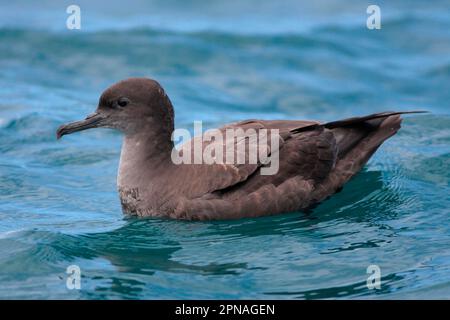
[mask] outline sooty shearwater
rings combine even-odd
[[[181,156],[190,149],[175,149],[172,134],[174,130],[174,111],[170,100],[158,82],[145,78],[131,78],[116,83],[102,93],[96,111],[84,120],[62,125],[57,131],[57,139],[64,135],[91,128],[102,127],[117,129],[124,134],[117,180],[118,189],[124,213],[146,217],[165,217],[177,219],[199,220],[231,219],[269,215],[306,209],[332,195],[359,171],[381,144],[399,130],[401,121],[400,114],[422,111],[396,112],[386,112],[325,123],[295,120],[247,120],[226,125],[215,131],[225,135],[226,131],[240,129],[257,133],[265,131],[266,136],[276,131],[276,151],[270,143],[260,143],[265,139],[243,139],[250,144],[244,148],[244,155],[250,157],[251,143],[258,143],[277,156],[278,168],[275,174],[263,174],[262,170],[271,164],[261,158],[255,161],[198,163],[174,163],[173,154]],[[205,151],[215,140],[205,138],[200,151]],[[233,137],[231,145],[234,151],[243,141]],[[229,148],[230,138],[219,143],[225,148]],[[198,137],[184,145],[192,146]]]

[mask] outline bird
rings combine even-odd
[[[299,211],[306,211],[341,190],[346,182],[359,172],[382,143],[398,131],[402,120],[401,114],[420,113],[425,111],[382,112],[369,115],[328,122],[293,120],[261,120],[253,119],[227,124],[215,131],[222,134],[229,130],[252,130],[258,134],[262,132],[276,133],[277,150],[266,144],[268,154],[277,154],[278,170],[273,174],[262,174],[270,164],[260,158],[252,163],[219,162],[207,163],[174,163],[173,154],[181,155],[190,149],[177,149],[173,141],[174,125],[174,108],[166,92],[157,81],[149,78],[129,78],[111,85],[101,95],[95,112],[82,120],[60,126],[57,130],[57,140],[65,135],[92,128],[111,128],[120,131],[123,136],[117,179],[117,187],[123,213],[130,216],[164,218],[183,220],[220,220],[250,218]],[[239,142],[235,139],[227,146],[237,149]],[[202,152],[211,145],[211,141],[202,145]],[[195,137],[183,145],[193,145]],[[248,156],[251,148],[247,147],[243,152]]]

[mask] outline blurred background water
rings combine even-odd
[[[254,298],[297,299],[327,298],[450,298],[450,223],[449,218],[450,108],[450,1],[376,1],[381,8],[382,30],[366,29],[366,8],[372,2],[327,0],[305,1],[150,1],[130,0],[118,3],[81,1],[81,30],[66,30],[67,8],[73,1],[0,1],[0,298],[53,299]],[[91,130],[56,141],[55,131],[59,124],[82,118],[94,109],[103,88],[130,75],[156,78],[166,89],[176,109],[176,126],[192,128],[192,120],[203,120],[210,127],[245,118],[329,120],[387,110],[425,109],[433,113],[423,116],[406,116],[400,132],[383,145],[362,171],[342,191],[310,212],[224,222],[183,222],[154,219],[125,219],[121,212],[115,184],[121,141],[120,134],[107,130]],[[75,263],[82,270],[82,290],[67,290],[65,269]],[[381,290],[368,290],[366,268],[373,263],[380,267],[382,278]]]

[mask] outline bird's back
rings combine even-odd
[[[203,164],[189,170],[186,166],[184,171],[196,170],[195,179],[199,185],[209,185],[193,197],[180,196],[176,207],[170,215],[175,218],[208,220],[213,219],[229,219],[261,216],[305,209],[333,194],[358,172],[382,143],[397,132],[400,127],[401,119],[398,113],[389,112],[321,124],[310,121],[276,121],[248,120],[226,126],[220,129],[233,128],[278,129],[281,137],[279,149],[279,171],[272,175],[261,175],[261,170],[268,165],[259,163],[255,166],[223,166],[211,167],[209,172]],[[235,168],[234,176],[229,174]],[[215,178],[222,183],[214,183]]]

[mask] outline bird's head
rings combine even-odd
[[[83,120],[70,123],[60,126],[57,131],[57,137],[58,139],[65,135],[92,128],[102,127],[116,129],[127,135],[132,135],[138,133],[143,130],[151,130],[155,132],[162,131],[170,133],[173,129],[174,114],[172,104],[159,83],[151,79],[145,78],[130,78],[119,82],[106,89],[102,94],[99,100],[98,106],[94,113],[88,116]]]

